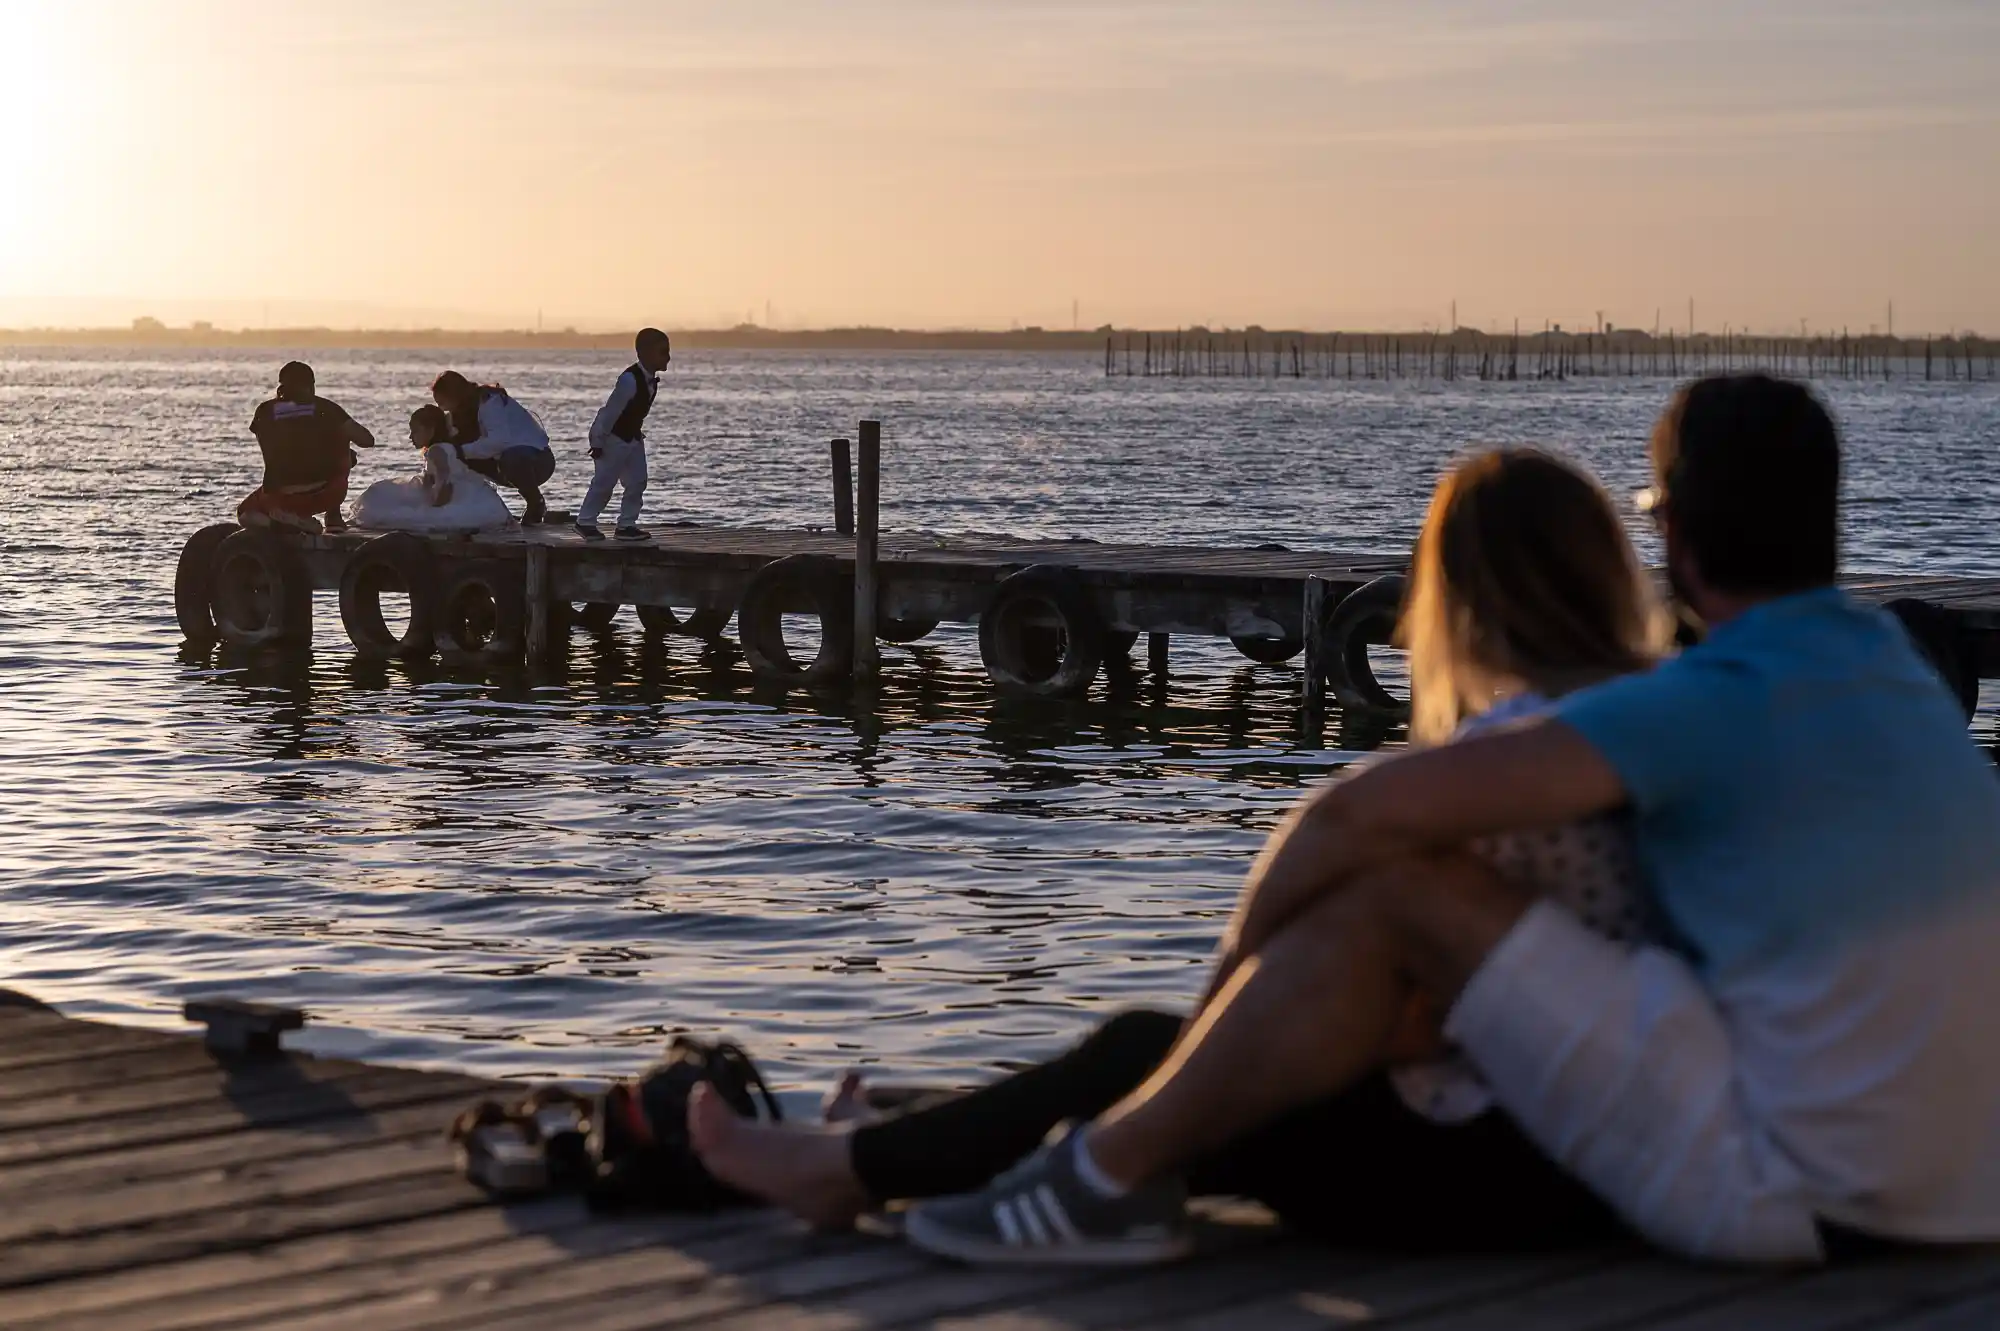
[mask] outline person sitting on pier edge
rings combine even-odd
[[[616,533],[619,540],[637,541],[646,539],[646,532],[637,525],[647,481],[644,423],[658,393],[658,377],[671,361],[670,339],[664,331],[649,327],[639,331],[635,340],[636,362],[620,375],[607,401],[595,417],[589,433],[589,455],[594,461],[595,472],[574,526],[586,540],[603,540],[603,532],[596,526],[614,487],[623,484]]]
[[[361,528],[415,532],[455,532],[481,530],[512,525],[513,518],[504,502],[486,480],[474,473],[446,441],[450,426],[444,411],[435,405],[426,405],[412,414],[409,424],[411,444],[420,451],[424,467],[413,477],[377,481],[364,492],[354,507],[354,523]]]
[[[1653,434],[1654,506],[1679,599],[1711,629],[1706,640],[1649,671],[1579,690],[1517,727],[1387,758],[1305,800],[1267,844],[1238,903],[1203,1010],[1144,1083],[976,1193],[919,1204],[906,1218],[911,1241],[964,1259],[1020,1262],[1153,1261],[1185,1249],[1184,1172],[1212,1154],[1371,1085],[1395,1062],[1412,994],[1446,1014],[1439,1031],[1465,1055],[1518,1130],[1646,1238],[1683,1255],[1741,1262],[1807,1264],[1889,1247],[2000,1240],[2000,1053],[1989,1028],[2000,990],[2000,785],[1950,693],[1892,616],[1861,606],[1837,588],[1839,454],[1833,422],[1805,387],[1756,375],[1701,380],[1678,393]],[[1471,839],[1627,809],[1667,942],[1623,949],[1464,852]],[[1381,1125],[1370,1168],[1404,1155],[1440,1220],[1494,1182],[1473,1151],[1454,1178],[1415,1174],[1423,1149]],[[716,1106],[701,1096],[692,1121],[714,1139]]]
[[[1666,641],[1669,625],[1609,500],[1593,480],[1569,465],[1534,450],[1506,449],[1470,458],[1440,481],[1425,522],[1401,627],[1420,701],[1411,728],[1417,743],[1453,742],[1539,714],[1580,686],[1646,668]],[[1289,1225],[1331,1241],[1421,1248],[1536,1246],[1624,1236],[1616,1217],[1582,1185],[1566,1177],[1493,1104],[1491,1092],[1461,1060],[1438,1058],[1435,1014],[1410,1003],[1397,1046],[1409,1063],[1311,1103],[1205,1153],[1189,1172],[1192,1191],[1252,1196],[1276,1209]],[[725,1179],[823,1224],[846,1221],[869,1202],[931,1197],[981,1186],[1031,1151],[1063,1120],[1099,1114],[1145,1081],[1172,1049],[1185,1023],[1173,1012],[1136,1010],[1111,1018],[1069,1053],[966,1095],[937,1100],[864,1125],[852,1121],[866,1096],[855,1077],[845,1079],[827,1114],[848,1121],[833,1129],[754,1125],[705,1108],[693,1124],[706,1162]],[[1557,828],[1484,839],[1475,849],[1481,857],[1626,947],[1647,936],[1653,915],[1636,866],[1630,829],[1620,819],[1596,818]],[[1052,1223],[1038,1209],[1029,1225]]]
[[[302,361],[290,361],[280,368],[276,395],[256,408],[250,427],[263,455],[264,473],[261,486],[238,505],[237,520],[245,526],[267,526],[273,521],[311,531],[320,531],[319,514],[324,514],[327,530],[344,529],[340,506],[345,499],[348,475],[356,459],[350,447],[373,447],[373,435],[336,403],[316,395],[315,371]]]
[[[547,506],[540,489],[553,475],[555,461],[547,432],[533,414],[498,385],[476,385],[458,371],[446,371],[434,381],[432,392],[435,403],[450,415],[453,443],[470,469],[519,492],[526,503],[521,522],[529,526],[544,521]]]

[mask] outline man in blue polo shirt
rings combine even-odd
[[[1395,1014],[1414,990],[1449,1012],[1443,1031],[1483,1073],[1499,1104],[1552,1165],[1587,1184],[1635,1230],[1679,1253],[1733,1261],[1816,1262],[1858,1243],[2000,1240],[2000,779],[1966,734],[1955,700],[1895,621],[1836,590],[1838,451],[1833,422],[1806,388],[1758,375],[1698,381],[1677,395],[1651,440],[1658,521],[1679,600],[1710,627],[1706,641],[1651,671],[1573,694],[1540,722],[1387,760],[1309,799],[1258,861],[1227,939],[1216,994],[1156,1077],[1096,1120],[975,1195],[920,1206],[908,1217],[912,1241],[970,1260],[1142,1261],[1181,1250],[1175,1172],[1192,1159],[1395,1058]],[[1622,950],[1555,905],[1533,900],[1461,851],[1477,835],[1556,825],[1626,808],[1673,945]],[[1027,1240],[990,1218],[1029,1205],[1049,1221]]]

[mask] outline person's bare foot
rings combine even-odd
[[[817,1125],[765,1123],[743,1118],[706,1085],[698,1086],[689,1100],[687,1126],[692,1145],[705,1166],[718,1179],[823,1228],[847,1228],[869,1206],[869,1199],[851,1170],[848,1138],[852,1124]]]
[[[867,1089],[859,1072],[850,1070],[843,1074],[835,1090],[822,1104],[822,1119],[827,1123],[857,1124],[879,1118],[879,1113],[869,1103]]]

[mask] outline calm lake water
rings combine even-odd
[[[607,638],[574,637],[561,686],[356,664],[322,593],[316,651],[294,664],[264,665],[183,649],[169,603],[175,554],[188,531],[229,514],[258,471],[246,424],[284,354],[0,351],[0,686],[0,979],[82,1013],[166,1022],[187,994],[221,992],[308,1005],[319,1024],[308,1045],[512,1075],[604,1076],[633,1069],[675,1028],[734,1033],[795,1087],[859,1061],[949,1078],[1044,1053],[1117,1004],[1187,1000],[1250,857],[1299,788],[1394,734],[1298,727],[1294,668],[1252,666],[1222,645],[1176,640],[1170,685],[1104,686],[1078,704],[1008,704],[989,696],[971,633],[948,627],[915,648],[890,648],[878,707],[753,688],[740,659],[683,641],[647,646],[627,612]],[[1374,549],[1407,546],[1439,465],[1474,444],[1538,442],[1581,459],[1621,494],[1643,483],[1643,438],[1668,389],[1659,382],[1422,385],[1355,382],[1106,380],[1089,357],[685,355],[669,373],[653,421],[649,518],[750,525],[827,523],[826,441],[868,415],[885,420],[884,525],[906,530]],[[1850,566],[2000,575],[2000,386],[1826,385],[1848,442]],[[625,357],[358,353],[314,354],[322,389],[378,433],[354,486],[413,470],[401,423],[446,363],[507,385],[551,427],[561,459],[551,498],[573,506],[589,473],[579,440]],[[1975,728],[1993,741],[1992,692]]]

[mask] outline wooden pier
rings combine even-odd
[[[817,686],[870,681],[879,669],[879,642],[914,643],[945,622],[978,624],[981,657],[997,690],[1024,696],[1071,697],[1086,691],[1102,670],[1122,667],[1141,635],[1148,639],[1147,668],[1163,676],[1173,635],[1224,637],[1253,662],[1276,665],[1302,656],[1302,702],[1314,710],[1330,696],[1344,708],[1397,712],[1407,704],[1377,682],[1367,648],[1389,642],[1403,593],[1404,552],[1296,551],[1277,544],[1238,549],[897,535],[879,530],[880,425],[860,422],[858,486],[848,440],[831,441],[833,531],[663,526],[638,543],[587,538],[554,514],[550,524],[452,536],[347,530],[331,534],[215,523],[187,539],[176,573],[176,614],[189,640],[258,648],[311,643],[313,590],[338,590],[342,622],[357,651],[377,657],[442,655],[452,665],[544,664],[573,625],[602,629],[622,605],[633,605],[648,632],[719,639],[733,618],[748,665],[765,682]],[[1981,678],[2000,677],[2000,579],[1859,574],[1846,584],[1898,614],[1971,715]],[[794,654],[800,625],[817,622],[811,656]],[[397,624],[384,614],[384,595],[404,596],[408,614]]]
[[[221,523],[195,535],[183,556],[180,619],[191,640],[221,636],[249,648],[312,640],[310,589],[339,589],[347,633],[364,655],[442,655],[475,666],[541,660],[572,626],[601,627],[620,604],[636,606],[648,631],[720,638],[732,619],[752,671],[766,682],[824,687],[873,673],[876,641],[911,643],[944,622],[979,623],[982,656],[998,690],[1033,696],[1074,696],[1147,637],[1146,666],[1164,672],[1171,636],[1227,637],[1251,660],[1275,664],[1304,656],[1298,684],[1309,707],[1330,693],[1342,706],[1395,706],[1370,673],[1365,647],[1387,641],[1406,558],[1401,553],[1117,545],[705,527],[657,527],[647,543],[587,542],[564,524],[430,539],[353,530],[335,535],[238,531]],[[1845,581],[1859,596],[1897,607],[1969,709],[1980,679],[2000,677],[2000,579],[1857,574]],[[400,629],[383,619],[381,596],[408,594],[412,612]],[[817,619],[818,643],[809,656],[792,642]]]
[[[1255,1209],[1221,1204],[1210,1214],[1206,1254],[1175,1268],[1137,1272],[965,1270],[934,1261],[889,1238],[814,1234],[770,1212],[600,1217],[566,1196],[501,1206],[458,1177],[442,1131],[459,1107],[496,1089],[482,1079],[293,1054],[240,1062],[213,1055],[197,1037],[100,1025],[25,1007],[2,1008],[0,1025],[0,1325],[12,1331],[411,1331],[430,1329],[625,1331],[664,1327],[828,1331],[951,1326],[956,1331],[1060,1331],[1147,1327],[1191,1331],[1312,1331],[1361,1323],[1439,1331],[1735,1331],[1980,1331],[2000,1324],[2000,1249],[1883,1259],[1816,1273],[1750,1272],[1676,1264],[1632,1246],[1532,1256],[1423,1258],[1315,1247],[1283,1237]]]

